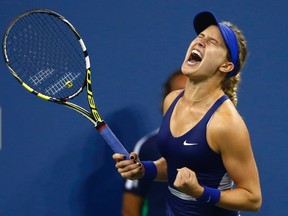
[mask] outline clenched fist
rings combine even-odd
[[[176,178],[174,182],[174,186],[180,191],[186,194],[195,198],[196,198],[200,197],[204,190],[204,188],[203,187],[199,185],[195,172],[191,170],[186,167],[184,167],[176,170],[178,171]]]

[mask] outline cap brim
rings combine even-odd
[[[203,31],[208,27],[212,25],[220,26],[219,25],[219,23],[216,17],[212,12],[208,11],[205,11],[200,13],[195,16],[194,21],[193,23],[194,27],[196,33],[199,34]]]

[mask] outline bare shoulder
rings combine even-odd
[[[231,101],[227,100],[219,108],[212,117],[208,127],[207,132],[208,141],[211,146],[215,151],[220,152],[225,149],[228,148],[232,150],[233,148],[237,149],[243,145],[250,145],[250,139],[248,130],[245,123],[243,119]]]
[[[163,113],[165,114],[168,109],[172,103],[175,99],[183,90],[176,90],[171,92],[165,97],[163,105]]]

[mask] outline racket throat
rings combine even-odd
[[[106,127],[106,123],[103,121],[99,122],[97,122],[95,126],[95,128],[96,128],[98,132],[100,132]]]

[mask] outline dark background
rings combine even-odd
[[[79,1],[63,0],[0,0],[0,34],[3,35],[10,21],[20,13],[35,8],[48,8],[62,14],[73,24],[83,37],[89,52],[92,68],[93,90],[100,113],[129,151],[140,137],[159,126],[161,120],[160,105],[162,94],[162,85],[171,71],[181,66],[189,43],[195,36],[192,24],[194,15],[203,10],[213,10],[221,20],[226,19],[236,24],[243,30],[248,42],[249,53],[248,60],[243,72],[240,88],[238,109],[246,122],[251,134],[252,143],[260,174],[263,196],[263,206],[259,213],[242,213],[242,215],[276,216],[285,215],[287,211],[288,171],[287,167],[288,149],[287,127],[288,87],[287,45],[288,25],[287,4],[285,0],[271,1],[264,0],[260,1],[243,0],[239,1],[177,0],[113,0],[83,0]],[[39,99],[25,91],[9,73],[2,58],[0,62],[0,104],[2,111],[2,125],[1,129],[2,145],[0,153],[0,216],[71,216],[120,215],[122,179],[115,170],[112,152],[89,122],[75,112],[54,104]],[[86,101],[85,94],[76,100],[85,107]]]

